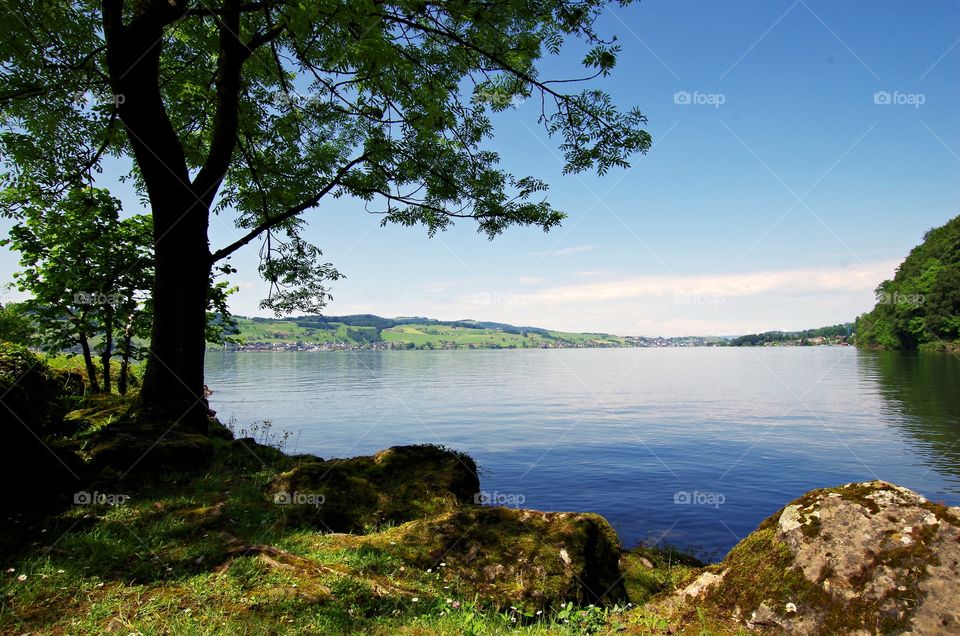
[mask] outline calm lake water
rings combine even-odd
[[[905,485],[936,501],[960,505],[960,357],[947,354],[868,353],[849,348],[813,348],[766,348],[252,353],[211,352],[207,356],[207,381],[214,393],[210,402],[223,422],[234,420],[238,429],[263,418],[292,433],[284,450],[330,458],[368,454],[396,444],[437,443],[469,452],[483,468],[482,489],[508,502],[523,500],[523,507],[545,510],[596,511],[611,521],[626,546],[663,541],[717,559],[783,504],[813,488],[878,478]]]

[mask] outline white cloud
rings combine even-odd
[[[848,321],[872,306],[874,289],[880,281],[892,275],[897,262],[884,262],[830,267],[717,274],[638,276],[528,289],[493,288],[485,290],[466,290],[450,301],[418,304],[421,314],[439,318],[464,317],[576,331],[600,331],[628,335],[732,335],[778,329],[810,328]]]
[[[776,292],[810,293],[815,292],[842,291],[851,292],[872,291],[880,281],[892,274],[897,262],[862,264],[838,268],[814,268],[740,273],[673,276],[641,276],[603,282],[550,287],[531,294],[530,301],[550,304],[628,300],[649,297],[673,297],[678,295],[699,296],[717,296],[728,298]]]

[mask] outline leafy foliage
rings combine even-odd
[[[931,230],[925,234],[923,243],[913,249],[896,271],[894,278],[881,283],[876,290],[877,303],[873,310],[857,318],[857,345],[885,349],[933,349],[956,348],[960,342],[960,215],[943,226]]]
[[[9,303],[4,306],[0,304],[0,341],[24,345],[29,345],[33,342],[34,327],[32,320],[20,304]]]
[[[0,243],[20,252],[22,270],[13,274],[19,289],[34,296],[22,304],[36,322],[40,342],[46,349],[56,351],[80,347],[84,356],[91,386],[99,389],[90,348],[95,347],[103,366],[104,389],[109,390],[109,365],[116,337],[126,358],[137,355],[129,349],[132,336],[149,326],[149,317],[144,315],[145,300],[152,280],[151,228],[149,217],[140,215],[121,219],[121,204],[104,189],[73,188],[61,196],[50,197],[33,188],[9,189],[2,194],[5,210],[15,209],[20,220]]]
[[[582,61],[589,79],[611,73],[620,48],[593,29],[609,1],[528,1],[375,2],[371,0],[172,2],[166,0],[45,3],[11,0],[0,36],[0,151],[9,167],[8,184],[30,179],[53,192],[78,178],[91,179],[107,155],[136,157],[133,179],[153,201],[157,186],[143,170],[144,158],[158,159],[178,179],[190,178],[193,194],[217,213],[232,213],[244,237],[212,253],[215,262],[258,237],[264,240],[262,273],[273,286],[265,305],[279,312],[316,311],[329,296],[322,282],[340,275],[300,239],[301,214],[326,196],[359,198],[386,223],[424,226],[431,235],[463,217],[477,221],[479,231],[492,238],[511,225],[556,226],[565,216],[542,199],[547,184],[531,176],[514,176],[498,168],[499,155],[483,146],[494,130],[489,115],[536,94],[540,102],[539,122],[547,133],[560,139],[567,173],[626,166],[630,155],[650,148],[645,117],[636,109],[621,113],[607,94],[594,88],[567,94],[558,89],[570,81],[541,79],[535,65],[545,54],[557,55],[566,41],[577,38],[588,46]],[[137,126],[148,113],[168,137],[153,144]],[[265,244],[279,233],[288,235],[282,250]],[[162,153],[168,142],[180,149],[168,157]]]

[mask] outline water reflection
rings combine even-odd
[[[875,382],[890,416],[889,421],[899,426],[919,444],[922,453],[935,468],[960,476],[960,380],[960,356],[943,353],[863,352],[858,356],[859,372],[862,377]]]

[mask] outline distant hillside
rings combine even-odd
[[[542,328],[472,320],[445,321],[419,317],[384,318],[376,315],[363,314],[344,316],[304,316],[285,319],[236,317],[238,329],[230,335],[236,341],[225,348],[244,350],[462,349],[573,348],[628,348],[693,347],[845,344],[853,329],[852,323],[797,332],[771,332],[731,338],[700,336],[669,337],[619,336],[602,333],[582,333],[555,331]]]
[[[854,331],[854,323],[845,323],[832,326],[793,332],[774,331],[757,334],[750,334],[734,338],[729,341],[730,346],[798,346],[836,344],[848,344]]]
[[[926,233],[923,243],[913,249],[896,271],[893,279],[884,281],[876,290],[877,303],[873,310],[858,317],[856,325],[858,346],[883,349],[926,350],[960,349],[960,215],[942,226]]]
[[[521,327],[500,323],[468,320],[442,321],[419,317],[387,318],[366,314],[346,316],[304,316],[285,319],[237,317],[238,330],[231,335],[241,343],[234,348],[255,349],[307,349],[316,348],[339,349],[427,349],[620,347],[628,345],[624,338],[607,334],[562,332],[532,327]]]

